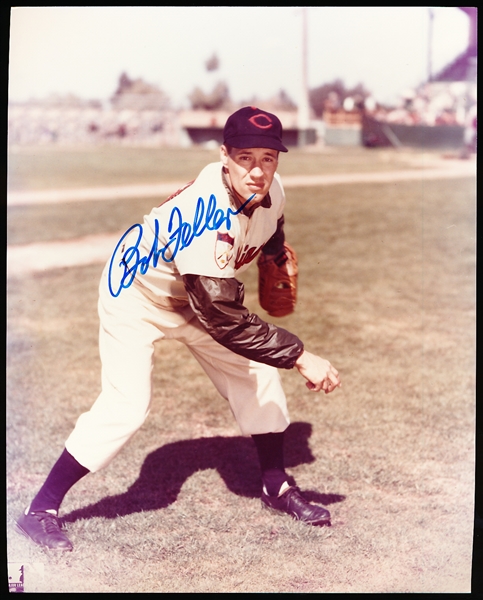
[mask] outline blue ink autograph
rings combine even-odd
[[[230,207],[225,213],[222,208],[217,208],[216,197],[212,194],[209,199],[205,213],[205,202],[201,196],[198,199],[192,224],[184,221],[180,209],[176,206],[172,209],[168,225],[169,240],[164,247],[158,249],[159,221],[154,219],[154,240],[148,256],[141,256],[139,247],[143,234],[143,227],[139,224],[132,225],[123,235],[116,246],[110,261],[108,275],[108,284],[111,295],[116,298],[121,292],[123,288],[129,288],[138,272],[142,275],[146,274],[151,265],[156,268],[160,258],[168,263],[174,260],[178,252],[189,246],[196,237],[200,237],[206,230],[217,231],[224,223],[229,231],[231,227],[231,217],[239,214],[255,196],[254,194],[234,212]],[[133,245],[125,249],[124,241],[134,230],[138,231],[137,239]],[[121,269],[116,274],[119,281],[118,286],[113,286],[112,277],[114,268]],[[119,252],[122,253],[120,259],[116,260]]]

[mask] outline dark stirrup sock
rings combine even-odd
[[[64,497],[71,487],[90,471],[83,466],[65,449],[64,450],[54,465],[43,485],[33,500],[29,508],[29,512],[36,512],[50,510],[58,511]]]
[[[266,471],[262,473],[262,480],[265,491],[267,495],[272,496],[279,496],[281,493],[283,484],[288,483],[288,479],[287,475],[284,471],[277,469],[272,469]]]
[[[284,453],[283,449],[284,439],[284,432],[278,433],[256,434],[252,435],[258,454],[261,469],[263,485],[268,495],[277,496],[283,483],[289,480],[284,469]]]

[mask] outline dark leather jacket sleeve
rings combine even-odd
[[[250,359],[279,368],[292,369],[304,349],[303,344],[298,337],[284,329],[264,321],[254,313],[250,313],[244,305],[244,285],[233,277],[227,279],[186,274],[183,279],[191,307],[206,330],[217,342],[236,353]]]

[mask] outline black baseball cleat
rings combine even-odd
[[[263,505],[272,510],[285,513],[290,515],[295,519],[314,526],[331,526],[329,511],[320,506],[315,505],[310,503],[302,496],[298,487],[289,487],[287,491],[283,492],[280,496],[269,496],[263,492],[261,498]]]
[[[61,530],[61,526],[60,519],[54,514],[47,512],[29,512],[20,516],[15,523],[17,531],[37,544],[55,550],[72,551],[73,545],[67,537]]]

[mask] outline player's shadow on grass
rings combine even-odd
[[[258,498],[262,492],[258,459],[253,441],[250,437],[218,437],[183,440],[168,444],[157,449],[146,457],[138,478],[128,490],[122,494],[106,497],[98,502],[70,512],[62,518],[66,523],[95,517],[114,518],[138,512],[164,508],[175,502],[184,483],[194,473],[207,469],[216,469],[230,491],[243,497]],[[298,422],[290,425],[286,432],[285,455],[286,464],[288,468],[303,464],[313,463],[315,460],[308,443],[313,427],[308,423]],[[307,500],[327,505],[344,500],[344,496],[333,494],[324,494],[311,490],[302,490]]]

